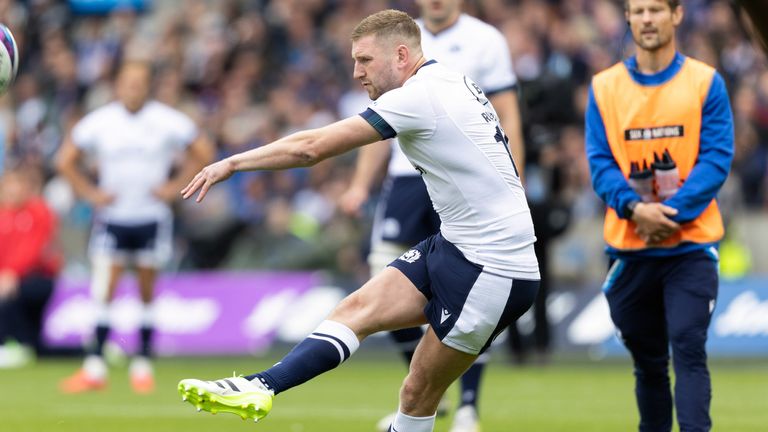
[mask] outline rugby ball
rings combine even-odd
[[[15,41],[11,32],[7,26],[0,24],[0,94],[5,93],[12,83],[17,73],[19,60],[18,49]]]

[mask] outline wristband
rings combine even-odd
[[[624,212],[626,218],[631,220],[634,213],[634,211],[636,207],[640,202],[639,200],[631,200],[631,201],[627,203],[625,207]]]

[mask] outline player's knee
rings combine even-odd
[[[357,292],[355,292],[346,297],[340,302],[329,316],[328,319],[345,323],[352,328],[360,336],[367,336],[377,331],[376,324],[372,313],[375,308],[373,305]]]
[[[672,329],[670,331],[669,336],[675,357],[688,358],[705,357],[706,328],[702,329],[689,326],[684,328]]]
[[[109,256],[103,255],[97,255],[92,258],[92,274],[90,287],[92,297],[99,302],[106,302],[111,300],[110,285],[110,281],[113,264],[113,260]]]
[[[332,319],[345,319],[352,318],[357,312],[357,308],[361,305],[361,301],[357,293],[353,293],[343,299],[334,309],[329,318]]]
[[[370,307],[369,306],[369,300],[358,292],[354,292],[342,300],[336,308],[336,313],[342,314],[346,316],[365,315]]]
[[[635,355],[635,374],[637,378],[645,382],[668,382],[668,371],[669,355]]]
[[[669,358],[669,350],[668,345],[664,339],[657,336],[639,332],[630,332],[626,333],[622,332],[621,337],[626,348],[631,352],[637,368],[647,371],[661,371],[665,373]]]

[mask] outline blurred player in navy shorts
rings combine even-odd
[[[58,157],[58,168],[77,193],[94,207],[95,213],[89,247],[92,264],[91,293],[98,309],[94,338],[86,349],[86,358],[81,369],[61,383],[61,390],[67,393],[77,393],[101,389],[106,385],[107,368],[103,358],[103,347],[110,331],[109,305],[114,296],[116,287],[126,268],[133,267],[137,276],[142,304],[139,353],[133,358],[130,369],[132,388],[140,394],[153,391],[154,382],[151,364],[154,321],[152,303],[157,272],[172,258],[172,215],[170,203],[177,198],[177,188],[212,157],[212,146],[188,116],[171,107],[150,99],[152,73],[150,64],[142,61],[128,61],[122,65],[117,76],[115,88],[117,100],[91,112],[76,124],[63,144]],[[94,158],[99,182],[94,183],[79,164],[88,157]],[[180,159],[178,169],[172,171]]]

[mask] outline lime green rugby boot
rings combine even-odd
[[[206,381],[195,379],[184,379],[179,382],[178,388],[183,400],[195,406],[198,411],[204,410],[216,414],[220,412],[226,412],[240,416],[243,420],[251,418],[257,422],[268,414],[272,408],[272,401],[275,394],[257,380],[250,381],[242,377],[232,377],[211,381]]]

